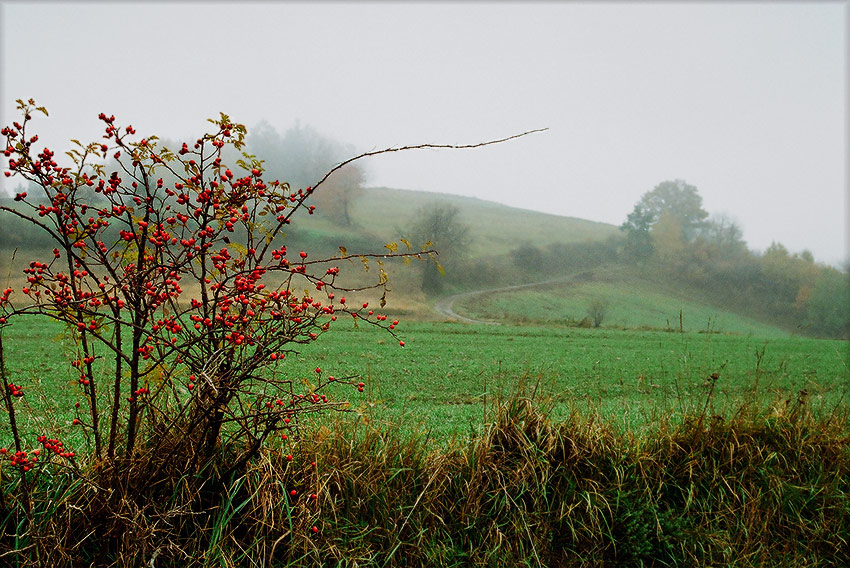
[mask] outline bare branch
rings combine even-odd
[[[331,174],[348,164],[357,160],[367,157],[389,153],[412,150],[423,149],[472,149],[501,143],[520,138],[535,133],[543,132],[548,130],[548,128],[541,128],[528,131],[503,138],[478,143],[461,145],[441,144],[423,144],[382,149],[363,153],[357,156],[348,159],[338,164],[326,173],[322,179],[313,186],[314,190],[324,183]]]

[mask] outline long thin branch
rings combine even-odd
[[[322,179],[313,186],[314,190],[320,186],[330,175],[339,169],[350,163],[363,158],[388,153],[420,149],[472,149],[505,142],[536,133],[547,131],[549,128],[541,128],[528,131],[503,138],[494,140],[471,144],[458,145],[444,144],[422,144],[409,146],[386,148],[386,149],[370,151],[348,159],[338,164],[326,173]]]

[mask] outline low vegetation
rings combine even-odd
[[[20,564],[136,566],[154,560],[156,566],[275,566],[348,563],[369,566],[530,564],[535,565],[778,565],[842,566],[850,556],[845,534],[850,526],[850,419],[846,402],[850,385],[843,342],[799,338],[558,327],[475,326],[439,323],[403,323],[404,352],[370,328],[340,327],[290,360],[290,377],[310,378],[316,362],[332,373],[362,369],[369,387],[353,400],[355,413],[304,421],[284,439],[276,436],[246,469],[187,493],[179,478],[156,493],[104,501],[93,487],[73,483],[73,476],[40,476],[33,490],[33,534],[44,535],[52,545],[39,556],[17,555]],[[58,325],[11,326],[6,344],[31,362],[15,366],[14,375],[41,379],[27,396],[34,407],[53,401],[49,414],[68,425],[71,405],[36,393],[58,393],[66,379],[54,341],[62,332]],[[12,528],[25,521],[25,513],[13,497],[18,479],[4,475],[4,550],[36,550],[36,543]],[[112,535],[109,548],[83,536],[91,533]],[[80,468],[98,467],[81,459]]]
[[[548,414],[549,402],[533,398],[533,384],[493,404],[492,418],[477,435],[445,446],[433,443],[425,431],[414,437],[396,429],[343,420],[304,433],[302,442],[270,444],[247,469],[221,481],[211,478],[195,492],[186,492],[180,477],[154,495],[144,491],[119,498],[61,475],[41,478],[35,483],[29,526],[21,503],[11,499],[15,482],[4,480],[0,516],[3,528],[0,552],[9,565],[220,566],[356,565],[361,566],[613,565],[842,566],[850,562],[850,450],[850,422],[845,411],[814,419],[804,395],[783,405],[764,408],[746,407],[728,416],[697,412],[676,423],[661,419],[641,437],[613,428],[598,413],[576,413],[554,422]]]
[[[11,201],[1,203],[4,272],[22,269],[0,296],[0,375],[5,418],[0,424],[0,564],[12,566],[362,566],[615,565],[842,566],[850,562],[850,376],[845,342],[799,336],[847,336],[843,273],[776,245],[763,255],[749,253],[734,228],[708,218],[694,187],[666,181],[644,196],[621,228],[513,210],[508,216],[537,219],[532,229],[496,221],[507,209],[467,200],[421,208],[413,219],[395,217],[392,202],[375,205],[379,221],[357,214],[369,199],[360,170],[336,166],[311,189],[265,180],[264,164],[242,147],[250,143],[295,148],[299,132],[281,138],[268,128],[252,139],[224,114],[196,143],[169,146],[101,114],[105,140],[69,151],[74,167],[59,166],[48,148],[35,156],[32,116],[47,110],[18,100],[23,122],[4,127],[9,173],[27,180]],[[400,322],[396,315],[423,313],[437,292],[477,289],[456,302],[466,313],[505,325],[461,325],[428,319]],[[400,283],[415,299],[387,307],[389,274],[398,265],[437,257],[430,247],[442,234],[442,258]],[[378,246],[389,223],[403,222],[412,230],[374,252],[349,253],[346,245]],[[311,194],[326,181],[326,190],[315,218]],[[294,231],[288,225],[297,211],[311,220]],[[717,284],[737,290],[737,300],[723,301]],[[330,146],[311,133],[311,153]],[[734,309],[758,296],[764,307]]]

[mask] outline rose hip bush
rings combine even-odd
[[[83,453],[101,467],[125,474],[141,468],[150,484],[164,476],[192,474],[214,463],[221,476],[245,466],[274,432],[293,429],[305,413],[346,409],[347,402],[333,395],[364,388],[357,377],[333,378],[318,368],[309,381],[286,375],[286,360],[299,346],[317,340],[342,316],[394,332],[396,323],[365,303],[346,301],[344,295],[370,288],[384,289],[380,308],[384,308],[387,279],[382,258],[431,256],[431,250],[400,252],[394,242],[381,254],[350,254],[343,246],[333,258],[315,258],[307,251],[287,249],[284,230],[298,212],[314,213],[308,201],[327,176],[312,188],[296,189],[283,182],[264,179],[262,161],[241,152],[246,130],[223,113],[206,134],[175,149],[163,147],[155,136],[139,137],[134,128],[102,113],[103,141],[84,145],[75,141],[70,165],[60,165],[54,150],[38,147],[38,136],[31,132],[34,115],[48,112],[31,101],[18,101],[22,120],[2,129],[9,176],[29,181],[28,189],[15,195],[16,207],[0,206],[5,215],[16,215],[49,235],[55,247],[47,257],[31,261],[25,271],[27,285],[0,293],[0,364],[4,400],[14,447],[2,448],[4,466],[19,470],[25,484],[26,473],[50,462],[73,466]],[[68,432],[22,432],[16,419],[16,401],[26,395],[27,386],[7,375],[2,347],[2,328],[30,314],[54,319],[68,326],[76,354],[69,364],[78,396],[73,427],[82,430],[88,447],[69,449],[61,439]],[[352,259],[379,265],[373,283],[347,289],[340,278],[341,262]],[[242,156],[233,164],[225,164],[226,156]]]

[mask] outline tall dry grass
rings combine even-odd
[[[499,403],[493,421],[477,436],[444,446],[422,435],[402,435],[397,428],[343,420],[311,430],[297,444],[289,440],[268,447],[259,458],[226,480],[213,469],[190,480],[175,473],[159,480],[138,479],[131,493],[120,494],[108,484],[115,474],[88,463],[83,476],[61,471],[40,479],[33,489],[30,513],[22,506],[19,478],[2,471],[0,564],[12,566],[524,566],[850,566],[850,421],[845,407],[828,417],[814,418],[803,396],[765,408],[745,406],[732,416],[692,415],[679,424],[660,419],[650,432],[638,435],[616,431],[603,417],[576,413],[560,423],[548,419],[547,404],[519,393]]]

